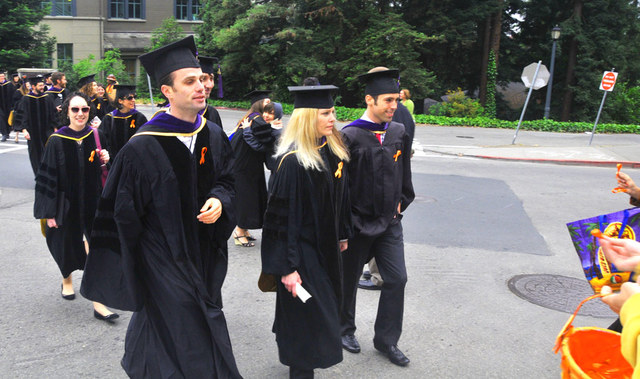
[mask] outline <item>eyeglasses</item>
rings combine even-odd
[[[130,95],[125,98],[127,100],[134,100],[136,97],[136,95]]]
[[[90,107],[86,106],[84,107],[72,107],[70,108],[73,113],[77,113],[81,111],[83,112],[81,113],[89,113],[90,109]]]

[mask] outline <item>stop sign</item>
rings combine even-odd
[[[550,74],[546,66],[541,64],[536,79],[534,84],[533,82],[533,78],[535,74],[538,63],[532,63],[525,67],[521,75],[521,78],[526,87],[531,89],[532,85],[534,90],[537,90],[547,85],[550,75]]]
[[[602,78],[600,85],[600,90],[608,91],[612,91],[616,82],[618,73],[616,72],[609,71],[605,71]]]

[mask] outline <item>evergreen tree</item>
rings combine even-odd
[[[53,51],[56,38],[48,37],[48,26],[40,23],[44,16],[49,13],[50,9],[46,7],[42,8],[41,1],[31,0],[0,0],[0,14],[2,18],[0,25],[0,69],[15,72],[17,68],[26,67],[48,67],[47,63]]]

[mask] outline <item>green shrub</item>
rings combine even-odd
[[[455,117],[478,117],[485,111],[477,100],[468,98],[460,88],[456,90],[448,90],[446,93],[449,99],[445,102],[432,106],[429,110],[432,115]]]
[[[483,116],[475,117],[454,117],[431,115],[418,114],[414,116],[416,124],[422,124],[448,126],[458,126],[492,128],[516,129],[517,125],[517,121],[502,120]],[[574,133],[578,133],[591,132],[593,128],[593,123],[583,122],[561,122],[548,119],[535,120],[523,121],[520,129],[523,130],[557,132]],[[640,125],[625,124],[599,123],[597,129],[597,133],[629,133],[640,134]],[[340,106],[336,106],[337,119],[341,121],[351,121],[360,118],[366,109],[362,108],[349,108]],[[233,108],[248,109],[250,105],[248,101],[240,102],[235,102],[220,100],[209,100],[213,106]],[[283,110],[285,114],[290,114],[293,108],[292,104],[283,104]]]

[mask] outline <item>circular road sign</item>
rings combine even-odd
[[[541,64],[536,79],[535,83],[533,83],[533,89],[537,90],[547,85],[550,75],[549,71],[545,65]],[[528,88],[532,87],[533,78],[535,74],[538,63],[532,63],[525,67],[522,73],[521,78],[524,84]]]
[[[616,82],[618,73],[616,72],[609,71],[605,71],[602,78],[600,85],[600,90],[608,91],[612,91]]]

